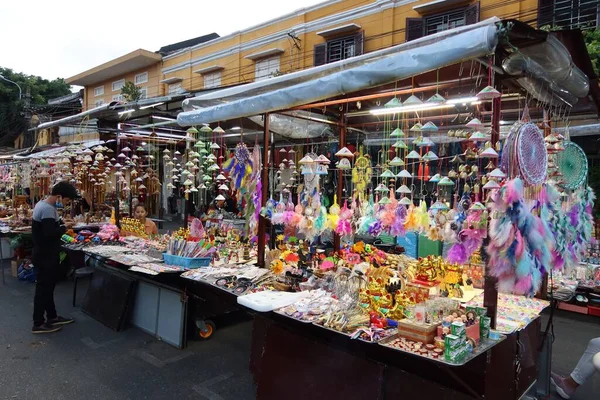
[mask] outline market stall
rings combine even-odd
[[[538,315],[549,302],[524,300],[538,293],[549,271],[573,268],[584,256],[591,237],[591,207],[595,195],[586,187],[587,163],[584,152],[565,135],[553,131],[553,126],[567,123],[567,114],[575,107],[595,107],[586,97],[590,85],[584,73],[573,64],[568,49],[552,34],[536,31],[514,21],[490,20],[351,59],[186,100],[177,121],[184,126],[217,123],[222,124],[258,114],[263,118],[251,120],[263,126],[260,192],[252,190],[245,200],[256,206],[245,217],[259,223],[256,227],[260,265],[269,266],[275,277],[275,290],[239,296],[238,303],[260,312],[276,311],[255,320],[253,368],[260,398],[282,394],[291,387],[299,398],[318,391],[342,390],[345,376],[369,382],[351,390],[366,390],[362,395],[389,394],[384,371],[399,362],[404,379],[414,379],[414,372],[438,395],[455,390],[470,398],[520,398],[537,379],[537,361],[542,341]],[[242,136],[231,161],[237,189],[245,188],[244,178],[254,183],[255,162]],[[312,366],[347,356],[349,363],[306,374],[306,384],[293,385],[296,371],[281,371],[282,360],[292,358]],[[375,351],[401,351],[409,356],[384,362],[352,341],[377,343]],[[497,387],[499,380],[483,371],[472,381],[463,377],[480,361],[509,379]],[[338,135],[317,141],[305,121],[329,125]],[[414,262],[389,256],[398,242],[420,260]],[[461,308],[436,303],[439,295],[463,303]],[[372,246],[356,240],[359,235],[376,238]],[[275,140],[271,125],[277,120],[280,140]],[[453,366],[437,375],[437,362]],[[332,251],[324,239],[332,233],[335,238]],[[416,356],[426,367],[412,368]],[[498,289],[518,297],[498,297]],[[294,141],[301,130],[306,142]],[[191,131],[192,141],[204,140]],[[472,286],[477,280],[484,294]],[[499,120],[511,121],[505,129]]]
[[[349,59],[187,99],[177,121],[188,130],[182,135],[138,134],[119,126],[114,143],[58,149],[30,163],[36,190],[45,190],[58,179],[67,179],[88,195],[90,212],[80,218],[75,208],[63,210],[79,224],[99,223],[98,232],[86,229],[64,235],[65,249],[86,253],[94,275],[82,309],[118,331],[128,323],[181,348],[190,334],[208,339],[216,329],[211,317],[240,308],[255,314],[251,365],[260,398],[305,398],[316,393],[353,398],[393,397],[518,399],[538,380],[538,360],[548,348],[539,316],[550,302],[536,299],[551,271],[573,271],[587,254],[591,238],[593,193],[587,186],[587,158],[568,135],[568,116],[595,107],[588,97],[589,80],[556,36],[513,21],[492,19]],[[137,202],[154,215],[173,192],[184,198],[183,228],[166,234],[149,233],[144,220],[131,218]],[[101,301],[108,292],[111,302]]]

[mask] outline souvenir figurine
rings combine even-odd
[[[475,325],[476,321],[476,316],[474,312],[472,311],[468,311],[466,315],[467,322],[466,320],[466,325],[469,326]]]

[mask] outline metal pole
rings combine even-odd
[[[496,326],[498,295],[498,287],[497,289],[498,279],[495,277],[490,275],[489,267],[486,254],[482,253],[485,262],[484,301],[484,307],[487,307],[487,314],[491,319],[491,326],[494,330]],[[492,100],[492,119],[491,124],[492,126],[491,139],[492,146],[494,149],[499,140],[501,113],[501,98],[499,97]],[[489,239],[486,239],[484,243],[485,244]]]
[[[189,194],[185,192],[185,190],[189,189],[184,185],[184,203],[183,205],[184,209],[184,222],[183,226],[185,230],[186,229],[188,228],[188,217],[189,209],[188,204],[189,198]],[[186,137],[186,158],[185,156],[186,164],[189,160],[190,146],[191,142]]]
[[[120,194],[120,185],[119,178],[116,178],[115,187],[115,198],[114,202],[115,212],[115,222],[116,226],[120,227],[120,198],[119,200]],[[121,123],[117,124],[116,141],[116,153],[118,154],[120,149],[120,145]]]
[[[336,193],[338,201],[341,204],[343,200],[343,189],[344,183],[343,170],[339,169],[337,171],[337,184]],[[340,148],[346,147],[346,123],[345,118],[343,110],[340,114],[340,120],[341,124],[340,128],[339,143]],[[341,244],[341,238],[336,232],[334,235],[334,251],[340,250]]]
[[[0,73],[0,79],[1,79],[5,81],[13,84],[17,86],[19,90],[19,100],[23,99],[22,98],[22,90],[19,84],[13,81],[6,78],[2,75]]]
[[[262,168],[261,177],[262,186],[261,201],[261,208],[266,205],[268,195],[269,175],[269,148],[270,134],[269,130],[270,126],[270,117],[269,113],[265,113],[263,117],[264,119],[263,146]],[[266,226],[267,220],[261,215],[258,222],[258,265],[265,268]]]

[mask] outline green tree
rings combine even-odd
[[[584,38],[588,52],[594,68],[596,75],[600,75],[600,29],[597,28],[592,30],[587,30],[583,32]]]
[[[71,93],[70,86],[65,83],[63,79],[48,80],[41,77],[17,73],[10,69],[0,67],[0,74],[6,78],[17,83],[21,88],[23,92],[23,99],[19,100],[19,90],[16,85],[0,79],[0,145],[5,146],[12,146],[14,139],[26,130],[28,125],[25,119],[24,100],[27,88],[30,88],[31,98],[31,109],[46,105],[49,99],[60,97]]]
[[[131,102],[136,101],[140,99],[142,95],[140,88],[130,81],[126,81],[124,85],[121,90],[121,93],[127,102]]]

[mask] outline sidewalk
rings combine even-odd
[[[230,316],[227,320],[217,321],[218,329],[212,340],[199,342],[189,341],[188,349],[178,350],[135,328],[116,333],[71,305],[72,282],[60,282],[56,289],[55,300],[60,315],[76,317],[76,323],[64,327],[62,331],[53,334],[33,335],[30,331],[34,285],[21,283],[7,275],[5,287],[0,282],[0,399],[32,400],[37,399],[67,400],[92,399],[178,399],[243,400],[255,398],[255,388],[248,370],[252,324],[245,315]],[[82,302],[88,284],[88,280],[81,280],[78,289],[78,305]]]

